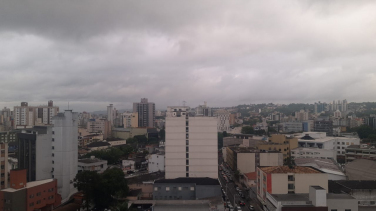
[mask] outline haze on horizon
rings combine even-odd
[[[252,103],[308,103],[346,99],[351,102],[376,101],[376,2],[369,0],[352,1],[348,0],[320,1],[303,0],[235,1],[194,0],[190,1],[127,1],[119,0],[101,1],[97,0],[65,1],[38,0],[34,1],[0,1],[0,71],[2,76],[0,106],[12,107],[25,101],[32,105],[46,104],[49,99],[65,110],[69,101],[71,108],[77,111],[89,111],[104,110],[110,102],[118,109],[129,109],[144,96],[156,104],[157,109],[163,109],[170,105],[179,105],[185,100],[189,106],[197,106],[207,100],[209,106],[233,106]]]

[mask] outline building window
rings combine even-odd
[[[52,142],[54,142],[54,138],[52,138]]]
[[[53,151],[54,150],[54,146],[52,146]]]
[[[345,209],[345,211],[351,211],[351,209]]]
[[[189,147],[186,147],[186,152],[189,152]]]
[[[189,160],[186,160],[186,165],[189,165]]]
[[[294,189],[294,184],[288,184],[288,189]]]
[[[186,166],[186,171],[189,172],[189,166]]]
[[[53,134],[55,134],[53,130],[52,133]]]
[[[189,173],[186,173],[186,177],[189,177]]]
[[[38,192],[36,195],[36,196],[40,196],[41,194],[41,192]]]
[[[182,187],[178,187],[178,190],[181,191],[182,189]]]
[[[186,140],[186,145],[189,145],[189,140]]]
[[[294,176],[292,175],[288,175],[288,181],[294,181]]]
[[[158,187],[154,187],[154,191],[158,191]]]
[[[190,190],[193,191],[196,189],[194,187],[190,187]]]
[[[170,191],[170,187],[166,187],[166,191]]]
[[[189,158],[189,153],[186,153],[186,158]]]
[[[54,153],[52,153],[52,157],[54,157]]]

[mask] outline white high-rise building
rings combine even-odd
[[[70,195],[76,192],[73,186],[73,180],[77,174],[78,160],[78,113],[74,112],[71,110],[67,110],[63,113],[58,113],[52,120],[54,124],[52,134],[52,177],[57,179],[58,183],[58,192],[62,197],[62,202],[68,199]]]
[[[218,178],[218,154],[217,131],[217,117],[193,117],[189,116],[189,107],[183,106],[175,106],[173,107],[168,107],[166,114],[166,130],[165,153],[165,179],[172,179],[182,177],[201,177]]]
[[[53,106],[53,101],[49,100],[51,101],[48,101],[48,105],[34,106],[29,106],[27,102],[21,102],[21,106],[14,106],[13,119],[14,117],[14,127],[15,129],[22,128],[31,128],[34,126],[38,126],[51,125],[52,123],[52,119],[59,111],[59,107],[55,106]]]

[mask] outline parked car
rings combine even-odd
[[[237,206],[236,209],[237,211],[241,211],[242,210],[240,206]]]
[[[252,211],[254,211],[255,210],[253,206],[251,205],[250,204],[249,209]]]

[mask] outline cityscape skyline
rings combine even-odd
[[[131,103],[136,102],[142,97],[152,99],[160,108],[178,104],[184,100],[193,105],[207,101],[213,106],[227,106],[255,102],[301,102],[328,101],[332,99],[351,99],[355,101],[376,101],[374,93],[376,81],[374,57],[376,25],[375,3],[367,1],[356,1],[314,2],[310,1],[232,2],[193,1],[187,2],[162,1],[143,3],[139,2],[117,1],[105,5],[98,1],[84,1],[77,3],[63,2],[49,4],[42,0],[26,5],[16,2],[1,2],[0,12],[2,16],[0,30],[0,70],[6,74],[0,93],[3,102],[35,101],[42,102],[52,99],[61,106],[66,105],[68,101],[79,110],[86,107],[90,110],[97,110],[95,103],[101,108],[110,103],[131,109]]]

